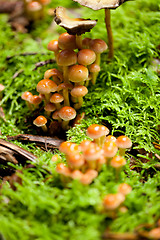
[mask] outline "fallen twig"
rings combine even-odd
[[[32,70],[34,71],[38,69],[37,68],[41,67],[48,64],[55,63],[55,60],[54,59],[50,59],[48,60],[42,61],[35,64],[36,67]]]
[[[12,78],[14,79],[20,75],[24,70],[22,69],[18,70],[20,71],[15,72],[15,73]]]
[[[0,139],[0,156],[1,156],[7,161],[9,161],[15,163],[15,160],[19,162],[17,163],[21,163],[23,164],[27,162],[25,161],[30,161],[35,163],[37,157],[31,153],[24,149],[12,143],[6,141],[2,139]]]
[[[35,144],[41,147],[45,147],[45,149],[53,149],[58,148],[63,141],[64,140],[57,139],[50,137],[37,136],[33,135],[25,134],[21,134],[14,136],[10,136],[9,135],[8,140],[17,140],[30,142],[35,143],[37,143]]]

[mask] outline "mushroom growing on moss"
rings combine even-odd
[[[105,23],[107,31],[108,36],[109,54],[109,59],[112,59],[114,55],[113,38],[111,26],[110,19],[110,9],[115,9],[128,0],[93,0],[72,0],[76,2],[77,2],[83,6],[85,6],[94,10],[106,9],[105,10]]]

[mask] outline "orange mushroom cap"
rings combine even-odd
[[[55,92],[57,90],[57,86],[56,83],[53,83],[55,82],[49,79],[44,79],[40,81],[37,85],[37,91],[43,94],[47,94],[51,92]]]
[[[47,119],[43,116],[41,115],[37,117],[33,122],[33,124],[37,126],[37,127],[41,127],[45,125],[47,123]]]
[[[108,194],[104,197],[103,202],[103,204],[106,210],[113,210],[119,207],[121,204],[125,199],[124,195],[120,193],[115,193],[117,194]]]
[[[70,67],[68,73],[68,77],[71,82],[78,82],[85,81],[88,77],[88,70],[85,66],[81,65],[74,65]]]
[[[59,117],[65,121],[68,121],[74,119],[76,116],[76,112],[74,108],[68,106],[64,106],[64,107],[60,109],[58,115],[59,113]]]
[[[86,132],[87,136],[93,139],[95,139],[108,134],[109,133],[109,129],[106,127],[102,125],[94,124],[93,124],[89,126]]]
[[[101,53],[105,51],[108,47],[106,43],[101,39],[94,39],[90,41],[90,49],[94,51],[96,53]]]
[[[68,49],[72,50],[77,48],[76,43],[76,37],[75,35],[71,35],[66,32],[64,33],[63,33],[59,36],[58,41],[58,45],[60,49],[65,50],[63,49]]]
[[[70,66],[74,64],[76,64],[77,60],[77,55],[74,51],[69,49],[65,49],[58,53],[57,58],[57,64],[61,66]]]
[[[129,194],[132,190],[131,186],[125,183],[121,183],[118,188],[118,191],[123,194],[125,195]]]
[[[118,148],[116,144],[114,143],[116,142],[110,141],[106,142],[105,141],[103,148],[104,152],[104,156],[108,158],[111,158],[115,156],[118,150]]]
[[[77,60],[79,64],[87,66],[88,65],[92,64],[96,59],[96,55],[94,51],[90,49],[83,49],[79,51],[78,54]]]
[[[116,143],[118,147],[119,148],[126,149],[127,148],[131,148],[132,144],[131,140],[126,136],[122,135],[123,136],[120,136],[117,138]]]
[[[116,156],[111,159],[110,165],[115,168],[119,168],[125,165],[126,164],[126,160],[121,156]]]

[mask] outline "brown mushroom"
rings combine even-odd
[[[71,95],[74,97],[78,99],[78,103],[75,104],[74,107],[76,110],[81,108],[81,107],[83,104],[83,98],[88,92],[88,90],[85,86],[81,85],[77,85],[79,86],[75,86],[71,91]]]
[[[58,115],[59,113],[59,117],[63,120],[62,124],[62,128],[65,130],[66,130],[70,127],[68,127],[69,121],[75,118],[76,116],[76,112],[74,108],[67,106],[64,107],[60,109]]]
[[[55,22],[60,26],[61,26],[65,29],[66,29],[68,33],[72,35],[76,35],[76,43],[78,48],[81,49],[82,47],[82,39],[81,34],[88,32],[96,25],[97,21],[95,20],[86,19],[78,18],[71,18],[66,15],[66,9],[63,7],[57,7],[55,10]]]

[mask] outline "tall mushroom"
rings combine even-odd
[[[111,26],[110,19],[110,9],[114,9],[118,7],[125,2],[129,0],[93,0],[72,0],[76,2],[77,2],[83,6],[89,7],[90,8],[94,10],[106,9],[105,10],[105,23],[107,31],[108,36],[109,54],[109,59],[111,59],[115,56],[114,55],[113,38]]]

